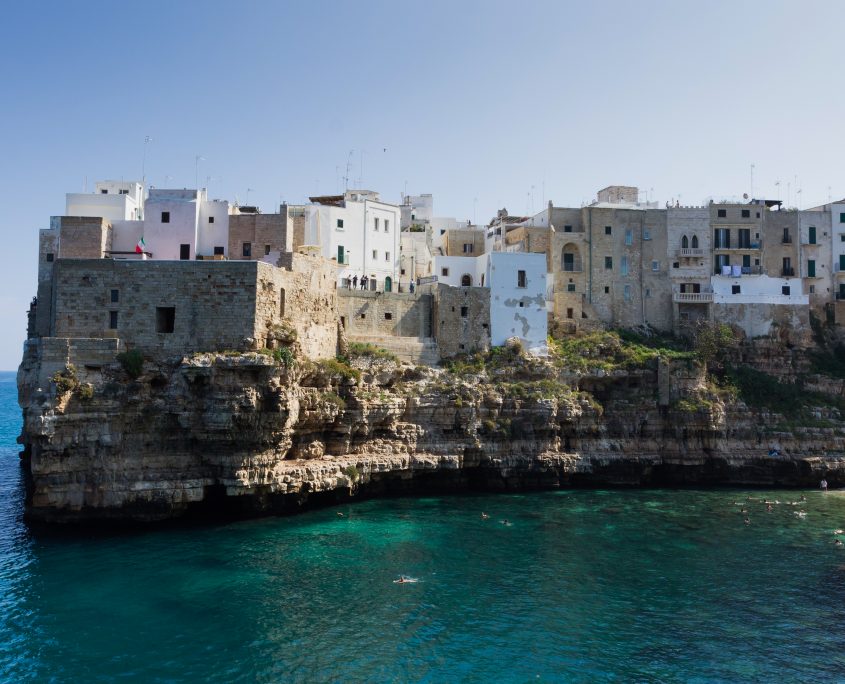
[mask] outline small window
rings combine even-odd
[[[814,285],[810,285],[809,288],[809,294],[815,294],[815,287]]]
[[[190,260],[190,244],[180,244],[180,260]]]
[[[622,276],[627,276],[629,272],[629,262],[627,256],[623,256],[621,259],[620,271]]]
[[[441,236],[445,234],[446,230],[441,228],[440,233]]]
[[[750,210],[744,209],[742,210],[741,211],[741,217],[744,218],[750,218]]]
[[[361,313],[360,315],[360,319],[364,320],[366,318],[366,314],[365,313]]]
[[[109,329],[117,329],[118,325],[118,311],[109,311]]]
[[[719,209],[717,212],[717,216],[720,218],[726,218],[726,210],[724,209]]]
[[[566,311],[566,315],[567,319],[573,319],[574,317],[574,312],[573,308],[567,308]]]
[[[609,294],[610,290],[609,286],[605,286],[604,288],[604,292],[605,294]]]
[[[757,211],[756,214],[756,218],[758,218],[759,219],[761,215],[759,211]]]
[[[389,232],[389,219],[385,219],[384,222],[384,232]]]
[[[209,216],[208,219],[208,223],[210,224],[214,224],[215,222],[215,217],[213,216]]]
[[[574,283],[568,283],[567,286],[567,291],[570,292],[574,292],[576,291],[576,287]]]
[[[264,255],[266,256],[270,254],[271,249],[271,245],[267,244],[265,244]]]
[[[225,255],[224,254],[224,247],[222,246],[215,246],[213,250],[214,255],[219,256]]]
[[[649,229],[643,229],[643,240],[646,241],[651,240],[651,234]]]
[[[245,257],[251,257],[251,243],[247,242],[244,242],[242,248],[242,256]]]
[[[612,269],[613,267],[613,260],[611,256],[605,256],[604,260],[605,268],[606,269]]]
[[[629,228],[625,230],[625,245],[628,246],[632,246],[633,244],[633,230]]]
[[[101,194],[108,194],[108,190],[106,189],[101,189]]]
[[[678,269],[679,267],[679,262],[673,262],[673,267],[674,269]]]
[[[403,267],[401,270],[400,268],[400,275],[405,275],[406,271]]]
[[[46,256],[46,261],[49,262],[53,262],[54,260],[54,254],[52,253],[47,253]]]
[[[385,252],[385,261],[389,262],[391,259],[391,253],[389,252]]]
[[[376,217],[374,219],[374,225],[375,231],[378,231],[379,229],[379,219],[380,218]]]
[[[460,313],[461,317],[466,318],[468,317],[468,307],[466,306],[462,306],[460,310]]]
[[[375,260],[377,260],[378,256],[378,254],[377,250],[372,250],[372,258]]]
[[[337,219],[336,223],[336,227],[339,229],[343,229],[344,225],[344,223],[343,219]]]
[[[841,242],[845,242],[845,234],[841,234],[843,235],[840,235],[840,240]]]
[[[389,321],[392,320],[392,313],[390,312],[385,312],[384,315],[384,319]]]
[[[645,296],[646,298],[650,298],[651,296],[650,288],[649,290],[648,287],[645,291]]]
[[[632,298],[631,290],[631,286],[630,285],[626,285],[625,284],[623,293],[624,301],[626,302],[630,302]]]
[[[113,303],[118,303],[119,301],[119,290],[115,289],[111,289],[110,292],[110,301]]]
[[[174,333],[175,317],[175,307],[156,307],[156,333]]]
[[[612,233],[612,227],[610,226],[605,226],[605,235],[611,235]]]
[[[741,289],[740,285],[732,285],[732,294],[739,294],[741,293]]]
[[[463,253],[472,253],[475,246],[471,243],[464,243],[463,246]]]
[[[789,296],[791,290],[790,286],[786,285],[787,286],[782,286],[782,295]]]
[[[170,221],[170,212],[168,211],[164,211],[162,212],[161,213],[161,223],[169,223]]]
[[[527,278],[525,270],[518,270],[517,287],[520,288],[527,288]]]
[[[845,223],[845,213],[840,213],[840,217],[839,222],[841,223]]]
[[[280,288],[280,299],[279,314],[280,318],[284,318],[285,312],[286,296],[286,292],[285,288]]]
[[[660,269],[660,265],[659,261],[653,260],[652,263],[652,271],[657,273]]]
[[[569,233],[573,232],[573,228],[572,225],[565,225],[564,227],[564,231],[565,233]]]
[[[449,269],[444,267],[445,268],[441,268],[441,275],[444,277],[448,277],[449,273]]]

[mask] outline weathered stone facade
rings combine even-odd
[[[433,303],[433,295],[419,292],[413,294],[387,293],[358,290],[346,290],[342,288],[337,291],[340,320],[350,340],[360,337],[387,336],[425,338],[433,336],[431,324]]]
[[[434,288],[433,331],[441,354],[444,358],[467,353],[486,350],[490,348],[490,289],[480,287],[452,287],[439,284]]]
[[[293,251],[293,236],[288,229],[289,225],[287,213],[277,214],[234,214],[229,217],[228,253],[231,260],[241,260],[260,259],[266,256],[276,256],[280,253]]]

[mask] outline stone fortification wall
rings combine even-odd
[[[445,358],[461,354],[490,349],[490,292],[489,288],[473,287],[452,287],[439,284],[434,288],[433,331],[440,350],[441,357]]]
[[[258,266],[257,262],[230,262],[67,260],[62,259],[54,265],[54,337],[119,338],[127,345],[151,353],[180,354],[198,351],[250,348],[255,337],[255,319]],[[117,314],[117,325],[112,329],[112,310]]]
[[[387,293],[339,289],[338,294],[339,314],[347,334],[352,340],[357,336],[391,336],[425,338],[432,337],[432,325],[433,295],[417,293],[413,294]]]
[[[799,346],[808,346],[810,342],[809,306],[755,303],[753,304],[718,304],[713,306],[713,318],[718,322],[725,323],[741,329],[749,339],[772,335],[774,326],[780,334],[789,336],[789,343]]]

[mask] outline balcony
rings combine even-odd
[[[678,248],[676,254],[679,257],[685,258],[696,257],[703,257],[704,253],[704,250],[700,248]]]
[[[716,266],[714,270],[714,275],[720,276],[731,277],[735,278],[736,277],[752,275],[762,275],[762,267],[758,265],[756,266],[739,266],[739,272],[735,272],[733,265],[730,273],[723,273],[721,266]]]
[[[783,244],[787,245],[792,244],[793,240],[792,241],[792,236],[788,235],[784,235],[782,238],[782,244]]]
[[[784,267],[781,271],[781,276],[784,277],[793,277],[795,274],[795,269],[792,267]]]
[[[835,294],[835,298],[837,301],[841,301],[845,300],[845,292],[836,292]]]
[[[562,264],[562,271],[569,273],[578,273],[583,272],[582,264],[579,260],[575,262],[567,263]]]
[[[713,293],[709,292],[689,293],[673,292],[673,302],[680,303],[707,304],[712,303],[713,299]]]
[[[732,246],[729,244],[725,246],[716,245],[714,248],[715,251],[751,251],[760,250],[760,242],[747,242]]]

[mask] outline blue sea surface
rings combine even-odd
[[[686,490],[600,490],[370,501],[283,518],[99,536],[36,536],[21,521],[24,494],[15,440],[21,428],[14,374],[0,372],[0,675],[4,681],[103,682],[117,681],[316,682],[384,681],[463,682],[845,682],[845,548],[833,545],[835,528],[845,528],[845,496],[808,491],[802,503],[798,491]],[[416,583],[394,584],[400,573],[420,580]],[[766,512],[763,498],[781,501]]]

